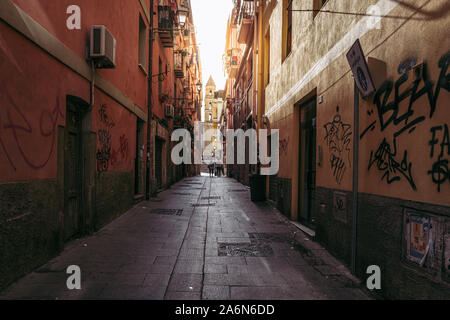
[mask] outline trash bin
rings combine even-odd
[[[261,201],[265,201],[266,199],[266,176],[264,176],[257,174],[252,174],[248,176],[250,177],[249,178],[251,193],[251,201],[256,202]]]

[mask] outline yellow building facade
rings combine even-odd
[[[211,75],[205,87],[205,98],[204,121],[204,138],[203,158],[206,160],[219,161],[223,161],[222,157],[222,152],[223,148],[219,138],[216,134],[207,134],[212,133],[211,129],[217,134],[219,129],[220,114],[222,113],[223,105],[223,100],[221,96],[221,91],[216,91],[216,85]]]
[[[274,0],[264,2],[270,13],[264,15],[263,29],[264,49],[264,88],[263,119],[268,128],[280,130],[280,169],[278,175],[268,178],[268,195],[289,218],[300,223],[302,227],[352,268],[359,277],[365,280],[367,267],[378,264],[382,271],[382,295],[392,298],[450,298],[450,173],[448,165],[450,158],[450,141],[448,128],[450,124],[448,67],[450,60],[450,40],[446,32],[450,26],[448,1],[406,1],[370,0],[366,1]],[[358,39],[370,71],[370,75],[353,74],[346,55],[356,54],[351,48]],[[355,87],[355,80],[366,85],[372,79],[376,91],[364,99]]]

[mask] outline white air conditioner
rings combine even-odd
[[[96,62],[98,68],[115,68],[116,62],[116,41],[115,39],[105,26],[101,25],[91,26],[90,45],[90,58]]]
[[[174,114],[175,110],[174,111],[174,106],[170,105],[167,105],[165,108],[165,117],[170,118],[174,118]]]

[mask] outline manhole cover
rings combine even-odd
[[[293,235],[285,233],[249,233],[249,237],[256,240],[262,241],[275,242],[279,242],[283,243],[288,242],[292,242],[293,238]]]
[[[221,196],[211,196],[209,197],[203,197],[200,199],[205,200],[217,200],[221,199]]]
[[[193,204],[193,207],[207,207],[214,206],[217,204],[213,203],[209,203],[211,204]]]
[[[255,242],[250,244],[247,243],[243,244],[237,244],[219,243],[218,252],[218,256],[231,256],[252,257],[269,257],[273,255],[273,251],[270,245],[263,243],[259,242]]]
[[[181,216],[183,211],[183,209],[153,209],[149,212],[152,214],[167,215],[174,215]]]

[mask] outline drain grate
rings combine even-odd
[[[221,199],[221,196],[211,196],[209,197],[203,197],[200,199],[205,200],[217,200]]]
[[[210,203],[208,204],[193,204],[193,207],[207,207],[214,206],[217,204],[215,203]]]
[[[260,242],[254,242],[250,244],[246,243],[244,244],[237,244],[219,243],[218,252],[218,256],[228,256],[251,257],[268,257],[273,256],[273,249],[268,244]]]
[[[151,214],[166,215],[174,215],[181,216],[183,211],[183,209],[151,209],[150,212]]]
[[[243,189],[233,189],[229,190],[229,192],[246,192],[249,190]]]
[[[183,193],[175,192],[171,194],[175,195],[188,196],[196,196],[196,194],[188,193]]]

